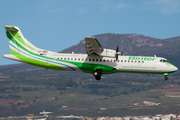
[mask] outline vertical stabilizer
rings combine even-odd
[[[33,52],[37,51],[37,47],[36,47],[32,44],[26,39],[24,37],[19,28],[14,26],[8,26],[10,25],[6,26],[5,25],[5,29],[8,40],[11,53],[12,54],[17,54],[21,53],[21,50],[25,50],[28,51],[26,50]]]

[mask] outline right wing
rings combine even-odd
[[[86,41],[85,46],[86,52],[88,55],[89,56],[93,54],[100,55],[103,51],[103,49],[100,44],[95,37],[86,37],[85,40]]]
[[[87,56],[96,55],[103,57],[108,57],[115,58],[117,54],[118,55],[121,53],[114,51],[116,50],[107,49],[103,49],[99,42],[98,41],[95,37],[86,37],[85,40],[86,41],[85,45],[86,53],[89,55]]]

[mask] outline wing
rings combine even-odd
[[[109,57],[114,58],[117,56],[115,55],[120,55],[120,53],[115,51],[116,50],[107,49],[103,49],[98,41],[95,37],[86,37],[85,39],[86,43],[85,46],[86,52],[88,55],[89,56],[95,54],[93,55],[97,55],[103,57]]]
[[[85,39],[86,43],[85,46],[86,52],[89,56],[93,54],[99,55],[100,54],[103,52],[103,49],[100,44],[95,37],[86,37]]]

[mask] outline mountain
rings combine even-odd
[[[123,53],[126,55],[148,56],[152,56],[157,55],[155,56],[163,57],[167,58],[170,62],[179,67],[180,67],[180,64],[178,59],[180,58],[180,36],[166,39],[158,39],[145,36],[141,35],[131,34],[113,34],[109,33],[105,34],[96,35],[93,37],[96,37],[99,42],[102,46],[104,48],[113,49],[115,50],[118,44],[121,52],[123,49]],[[74,45],[68,48],[61,51],[59,52],[67,53],[71,53],[72,51],[76,53],[85,53],[85,49],[84,44],[85,46],[85,40],[81,40],[78,45]]]

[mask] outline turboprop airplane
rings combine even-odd
[[[22,62],[41,67],[48,69],[61,70],[74,71],[78,71],[93,74],[96,79],[96,80],[100,80],[102,75],[103,74],[120,73],[118,72],[131,73],[141,73],[160,74],[164,74],[164,77],[166,81],[168,78],[168,74],[174,72],[178,70],[178,68],[167,61],[167,59],[161,57],[141,56],[126,56],[119,52],[119,48],[118,46],[115,52],[115,50],[107,49],[102,48],[102,47],[98,41],[95,37],[86,37],[85,40],[85,49],[87,54],[74,54],[73,52],[68,54],[66,53],[59,53],[53,52],[39,48],[30,43],[27,39],[25,39],[19,28],[15,26],[11,26],[7,25],[9,26],[5,26],[5,29],[8,40],[11,53],[12,54],[4,54],[3,57],[6,58]]]

